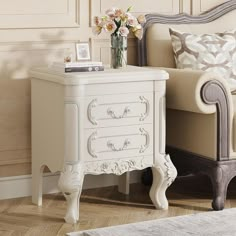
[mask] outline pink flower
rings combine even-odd
[[[137,19],[140,24],[142,24],[146,22],[146,19],[144,15],[139,15]]]
[[[129,33],[129,31],[127,27],[123,26],[122,25],[119,29],[119,32],[121,36],[123,36],[127,37],[127,36]]]
[[[123,14],[123,13],[122,9],[116,9],[115,12],[115,17],[118,18]]]
[[[93,20],[95,25],[99,25],[101,22],[101,18],[100,18],[97,16],[95,16]]]
[[[93,20],[95,25],[100,27],[103,28],[107,21],[107,17],[100,17],[102,18],[95,16]]]
[[[106,32],[108,32],[112,34],[116,29],[117,27],[114,21],[109,21],[105,24],[105,28]]]
[[[104,13],[112,19],[116,18],[115,17],[115,13],[116,9],[115,8],[111,8],[109,9]]]
[[[96,16],[95,16],[93,20],[95,25],[92,29],[92,30],[95,35],[99,35],[103,30],[111,34],[115,34],[117,36],[127,37],[129,33],[130,29],[132,31],[137,38],[141,39],[143,35],[143,31],[142,26],[141,24],[146,22],[145,16],[141,15],[137,18],[130,13],[131,9],[131,7],[128,8],[127,11],[123,11],[122,9],[113,7],[107,10],[105,15],[100,17]]]
[[[138,23],[137,19],[133,16],[132,16],[128,18],[127,23],[128,25],[132,27],[136,27],[138,24]]]

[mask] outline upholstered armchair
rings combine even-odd
[[[173,162],[179,171],[189,173],[203,173],[210,177],[213,187],[213,193],[214,193],[212,205],[213,209],[218,210],[223,209],[229,183],[236,174],[236,95],[232,94],[231,87],[225,79],[218,75],[212,72],[207,72],[200,70],[194,70],[176,69],[176,64],[169,31],[169,27],[180,31],[200,34],[222,32],[229,30],[236,29],[235,21],[236,15],[236,1],[229,1],[220,5],[206,13],[199,16],[191,16],[184,14],[171,16],[155,14],[150,14],[146,15],[147,21],[144,26],[144,37],[138,44],[139,66],[159,67],[163,68],[169,73],[170,78],[167,82],[167,94],[166,98],[167,114],[167,151],[171,156]]]

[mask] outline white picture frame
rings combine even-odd
[[[79,42],[81,43],[76,43],[76,53],[77,61],[81,61],[81,60],[83,61],[92,59],[90,57],[90,46],[88,42]]]

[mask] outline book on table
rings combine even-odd
[[[103,62],[89,61],[87,62],[69,62],[65,63],[55,62],[52,64],[51,68],[58,70],[61,70],[66,73],[69,72],[85,72],[100,71],[104,71],[104,67],[102,63]]]

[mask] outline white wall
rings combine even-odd
[[[175,14],[182,12],[197,14],[225,1],[221,0],[121,0],[44,0],[40,1],[36,0],[0,0],[0,108],[0,179],[13,176],[23,176],[31,174],[31,143],[30,126],[31,122],[30,107],[30,82],[28,74],[28,70],[33,66],[38,66],[47,65],[54,61],[62,61],[65,52],[69,50],[75,53],[75,43],[81,41],[88,41],[91,43],[92,59],[102,61],[107,65],[110,60],[110,43],[108,35],[102,34],[98,37],[93,36],[91,30],[93,16],[98,15],[102,15],[106,9],[113,6],[122,7],[125,9],[132,5],[134,14],[153,12],[157,12],[165,14]],[[136,64],[136,42],[134,38],[129,38],[128,49],[128,64]]]
[[[28,78],[28,71],[30,67],[46,65],[53,61],[62,61],[64,53],[68,49],[75,52],[75,43],[79,41],[90,41],[92,49],[92,58],[95,60],[100,60],[107,64],[110,59],[109,37],[104,34],[98,37],[93,36],[91,30],[92,18],[96,15],[102,15],[106,9],[112,6],[122,7],[125,9],[132,5],[135,13],[145,13],[151,11],[156,11],[171,14],[179,13],[179,0],[167,0],[163,1],[159,0],[124,0],[120,1],[116,0],[44,0],[40,1],[34,0],[0,0],[0,105],[0,177],[23,175],[30,174],[31,151],[30,122],[30,82]],[[136,64],[136,48],[135,40],[131,38],[129,41],[129,64]]]
[[[204,0],[192,0],[192,13],[193,15],[197,15],[202,13],[216,6],[217,5],[221,4],[225,2],[227,2],[227,0],[206,0],[208,1]]]

